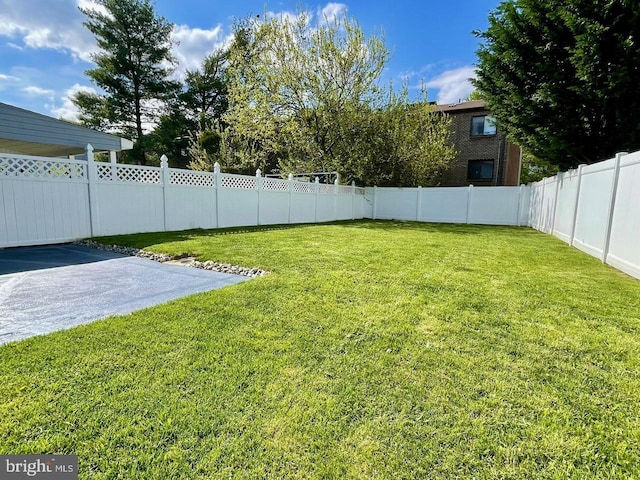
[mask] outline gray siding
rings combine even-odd
[[[50,117],[1,103],[0,104],[0,139],[4,139],[9,141],[74,147],[82,149],[89,143],[98,151],[118,151],[131,148],[130,141],[113,135],[99,132]]]

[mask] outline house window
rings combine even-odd
[[[494,161],[492,160],[470,160],[468,163],[468,180],[493,180]]]
[[[491,116],[486,115],[484,116],[480,116],[472,117],[471,132],[471,136],[480,136],[495,135],[496,131],[495,118]]]

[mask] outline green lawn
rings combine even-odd
[[[135,313],[0,347],[0,454],[71,453],[79,455],[81,478],[163,479],[222,478],[448,478],[640,478],[640,283],[549,236],[524,228],[464,226],[362,221],[312,226],[226,232],[202,231],[130,236],[104,240],[176,255],[194,254],[202,260],[223,261],[272,271],[268,276]]]

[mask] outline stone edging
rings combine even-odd
[[[201,262],[192,257],[177,259],[169,255],[157,253],[131,247],[126,247],[115,245],[107,245],[96,242],[92,240],[82,240],[74,243],[79,245],[120,254],[145,258],[162,263],[168,263],[224,273],[246,276],[252,278],[260,277],[268,274],[269,272],[256,268],[250,268],[234,265],[209,261]]]

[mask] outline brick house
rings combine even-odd
[[[455,146],[457,154],[450,167],[443,175],[440,184],[442,186],[466,186],[472,184],[476,186],[515,186],[519,185],[521,161],[521,152],[519,147],[507,140],[506,136],[498,131],[492,121],[491,112],[486,108],[484,100],[448,105],[434,105],[435,111],[445,112],[452,117],[452,140]]]

